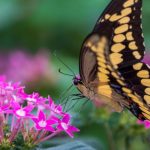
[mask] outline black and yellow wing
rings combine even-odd
[[[96,83],[97,93],[100,94],[105,90],[111,95],[113,90],[114,90],[125,98],[127,102],[128,106],[126,106],[131,112],[141,120],[148,119],[150,120],[150,111],[149,107],[150,101],[150,70],[148,66],[142,62],[144,55],[145,48],[141,22],[142,15],[141,11],[142,7],[142,0],[112,0],[98,20],[92,32],[85,40],[82,47],[80,57],[80,74],[82,81],[87,87],[91,88],[92,84],[90,83]],[[101,85],[106,85],[104,90],[101,86]]]

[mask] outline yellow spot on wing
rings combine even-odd
[[[149,71],[145,70],[142,70],[138,72],[137,75],[138,77],[143,78],[149,78]]]
[[[141,106],[143,106],[143,104],[139,99],[138,97],[132,94],[128,94],[129,97],[133,99],[132,100]]]
[[[99,59],[100,56],[100,58],[104,58],[105,59],[104,53],[100,51],[97,51],[97,55]]]
[[[90,47],[92,51],[96,52],[97,50],[98,49],[94,46],[92,46]]]
[[[113,72],[111,73],[114,78],[119,79],[120,77],[116,74],[118,73]]]
[[[101,67],[100,67],[97,69],[101,72],[105,74],[109,74],[109,71]]]
[[[125,84],[122,80],[118,79],[117,81],[120,85],[125,86]]]
[[[134,41],[129,43],[129,48],[132,50],[137,50],[139,48],[136,46],[136,42]]]
[[[150,79],[142,79],[141,81],[142,85],[149,87],[150,87]]]
[[[140,59],[142,57],[138,51],[134,51],[133,54],[133,55],[136,59]]]
[[[120,25],[121,24],[129,23],[130,19],[129,17],[125,17],[119,20]]]
[[[128,32],[126,35],[127,40],[130,41],[134,40],[132,33],[133,32]]]
[[[104,82],[109,82],[109,78],[106,74],[99,72],[98,71],[98,75],[99,81]]]
[[[111,66],[109,65],[107,65],[107,67],[111,72],[113,70]]]
[[[132,13],[132,9],[129,7],[130,8],[126,8],[121,11],[122,17],[124,17]]]
[[[119,43],[124,41],[125,40],[125,36],[122,34],[117,34],[119,35],[115,35],[113,39],[114,42]]]
[[[121,44],[122,43],[119,43],[112,45],[111,49],[112,51],[117,53],[118,52],[123,51],[121,50],[125,49],[125,45]]]
[[[130,89],[123,87],[122,90],[126,93],[130,94],[132,91]]]
[[[115,14],[112,15],[109,20],[112,22],[116,21],[130,14],[131,14],[132,10],[131,8],[126,8],[121,11],[121,15]]]
[[[123,24],[125,25],[122,25],[116,28],[114,32],[116,33],[114,34],[118,34],[126,32],[129,28],[129,25],[127,24]]]
[[[123,7],[127,8],[125,7],[129,7],[133,5],[134,5],[134,0],[128,0],[123,4]]]
[[[110,18],[109,20],[112,22],[119,20],[119,19],[123,17],[121,15],[113,14]]]
[[[105,58],[99,57],[98,56],[97,60],[102,63],[106,63],[106,62]]]
[[[105,43],[99,42],[98,45],[98,51],[103,51],[106,45]]]
[[[150,95],[150,88],[146,88],[145,91],[146,94]]]
[[[106,20],[110,18],[110,15],[108,14],[106,14],[105,17]]]
[[[142,68],[143,64],[144,63],[138,63],[134,65],[133,64],[133,69],[136,70],[140,70]]]
[[[108,85],[102,85],[98,87],[98,93],[101,94],[106,95],[110,97],[112,94],[112,90],[110,86]]]
[[[145,95],[144,98],[144,100],[148,103],[146,104],[150,104],[150,96],[149,95]]]
[[[113,65],[117,65],[121,63],[123,60],[121,57],[122,57],[122,54],[118,53],[112,53],[111,55],[110,53],[109,59],[110,57],[110,61],[111,61]]]
[[[107,68],[106,64],[98,61],[98,64],[100,67]]]
[[[143,112],[150,115],[150,111],[147,111],[149,110],[145,107],[139,107]]]
[[[96,48],[96,52],[99,53],[103,54],[104,52],[104,48],[103,48],[99,46]]]

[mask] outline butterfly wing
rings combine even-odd
[[[91,85],[91,81],[92,82],[96,81],[97,91],[100,95],[103,90],[101,85],[104,83],[107,85],[107,92],[111,94],[112,88],[128,100],[128,109],[130,109],[134,115],[141,119],[150,119],[149,107],[148,104],[150,104],[150,89],[148,88],[150,85],[149,69],[144,63],[140,63],[143,58],[145,49],[143,42],[144,40],[142,33],[141,22],[141,16],[142,0],[112,0],[101,16],[98,20],[92,33],[85,40],[81,50],[80,59],[80,72],[81,78],[83,82],[87,87]]]
[[[119,62],[119,66],[126,65],[136,62],[140,59],[140,60],[143,58],[145,48],[143,44],[144,40],[143,35],[142,37],[141,20],[141,16],[142,0],[112,0],[100,17],[97,22],[92,32],[85,40],[81,50],[80,57],[80,68],[81,78],[86,82],[90,81],[91,77],[91,69],[93,69],[93,67],[96,62],[95,60],[92,61],[88,59],[94,59],[94,55],[89,48],[86,47],[85,44],[89,39],[93,39],[94,38],[89,38],[94,35],[102,36],[104,35],[111,43],[109,51],[113,54],[109,56],[112,62],[116,68],[116,63],[118,64]],[[133,49],[138,48],[138,51],[132,51],[127,47],[129,46]],[[118,59],[114,59],[114,57],[118,57]],[[124,59],[125,63],[123,64],[122,60],[123,61]],[[135,41],[139,41],[136,44]],[[126,57],[126,54],[128,54],[128,57]],[[93,63],[91,66],[88,65]],[[92,55],[92,57],[88,56]],[[135,59],[135,57],[139,59]],[[128,29],[131,28],[133,29]],[[124,40],[127,39],[129,40]],[[84,62],[87,61],[89,62]],[[93,75],[92,78],[93,80]]]

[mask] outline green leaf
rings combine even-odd
[[[95,149],[88,145],[79,141],[75,141],[73,142],[69,142],[69,143],[58,146],[51,148],[49,148],[43,149],[44,150],[95,150]],[[40,148],[40,150],[42,149]]]

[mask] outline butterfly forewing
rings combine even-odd
[[[150,119],[150,113],[149,109],[150,101],[150,82],[149,67],[140,61],[144,58],[144,50],[145,52],[143,33],[142,35],[141,16],[142,0],[112,0],[101,16],[98,20],[96,24],[92,33],[88,36],[84,42],[81,50],[80,59],[80,72],[81,78],[83,82],[87,87],[91,86],[93,82],[96,83],[97,91],[98,94],[102,94],[102,91],[106,91],[107,95],[111,97],[112,95],[112,91],[114,90],[122,96],[127,103],[126,107],[136,116],[140,119]]]

